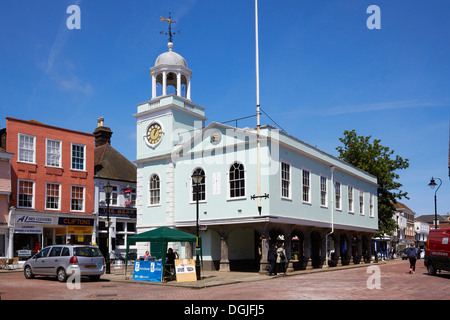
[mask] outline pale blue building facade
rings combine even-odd
[[[195,172],[201,172],[205,177],[199,185],[199,220],[204,269],[227,270],[265,270],[269,245],[283,242],[289,259],[289,267],[297,269],[363,262],[371,256],[371,238],[378,228],[377,189],[376,178],[310,145],[269,126],[260,127],[259,154],[256,128],[238,128],[214,122],[206,124],[205,109],[191,101],[191,71],[182,57],[173,51],[173,44],[169,44],[169,51],[159,56],[150,72],[152,79],[152,100],[139,104],[135,116],[137,124],[137,233],[163,226],[168,226],[195,234],[197,222],[196,193],[191,176]],[[181,245],[177,248],[181,255],[192,256],[192,245]],[[138,248],[138,252],[148,249],[145,245]]]

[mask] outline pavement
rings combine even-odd
[[[203,271],[200,280],[187,282],[178,282],[174,280],[163,282],[158,282],[133,280],[133,268],[131,265],[127,270],[127,274],[126,276],[124,270],[114,270],[109,274],[103,274],[102,279],[114,282],[121,282],[138,283],[150,285],[154,285],[172,287],[182,287],[186,288],[199,289],[231,284],[269,280],[275,278],[288,277],[297,275],[336,271],[357,268],[366,268],[370,265],[379,265],[397,261],[395,260],[380,261],[377,263],[373,262],[369,264],[351,264],[346,266],[326,267],[314,269],[310,269],[287,272],[286,274],[280,274],[276,276],[270,276],[256,272],[245,272],[231,271],[227,272],[221,271]]]
[[[363,263],[359,264],[352,264],[345,266],[327,267],[325,266],[321,268],[292,271],[274,276],[270,276],[256,272],[245,272],[231,271],[227,272],[219,271],[203,271],[201,275],[201,279],[197,281],[179,282],[175,280],[171,280],[164,282],[160,282],[133,280],[133,266],[129,266],[126,275],[124,269],[112,269],[110,274],[104,274],[100,279],[112,282],[120,282],[137,283],[147,285],[151,285],[173,287],[182,287],[186,288],[199,289],[231,284],[269,280],[270,279],[287,277],[305,274],[328,272],[358,268],[363,268],[372,265],[382,265],[388,263],[393,263],[396,261],[402,261],[399,259],[392,260],[380,261],[367,264]],[[11,270],[0,269],[0,273],[11,272],[23,272],[23,269],[16,267],[15,269]]]

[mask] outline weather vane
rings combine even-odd
[[[171,27],[172,23],[176,23],[176,21],[171,20],[171,12],[169,12],[169,18],[167,19],[160,16],[161,20],[161,22],[168,22],[169,24],[169,31],[168,33],[164,33],[162,30],[160,33],[161,34],[169,35],[169,42],[172,42],[173,38],[173,35],[179,33],[179,31],[178,31],[174,33],[173,34],[172,29]]]

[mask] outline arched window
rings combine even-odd
[[[244,197],[245,195],[245,175],[244,168],[243,164],[236,162],[234,162],[231,166],[229,170],[229,192],[230,198]]]
[[[202,180],[201,181],[198,185],[199,191],[198,189],[199,201],[203,201],[206,200],[206,176],[204,170],[201,168],[196,168],[193,172],[193,174],[198,174],[203,176]],[[196,185],[193,180],[194,179],[191,179],[192,191],[192,201],[196,201],[197,199],[196,195],[197,195]]]
[[[153,174],[150,178],[149,185],[149,196],[150,194],[149,201],[150,205],[153,205],[160,204],[160,180],[158,175],[157,174]]]

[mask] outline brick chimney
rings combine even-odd
[[[109,127],[105,127],[104,124],[104,118],[102,117],[97,120],[98,124],[99,125],[97,127],[93,133],[95,137],[95,147],[98,147],[107,144],[111,144],[110,140],[113,133]]]

